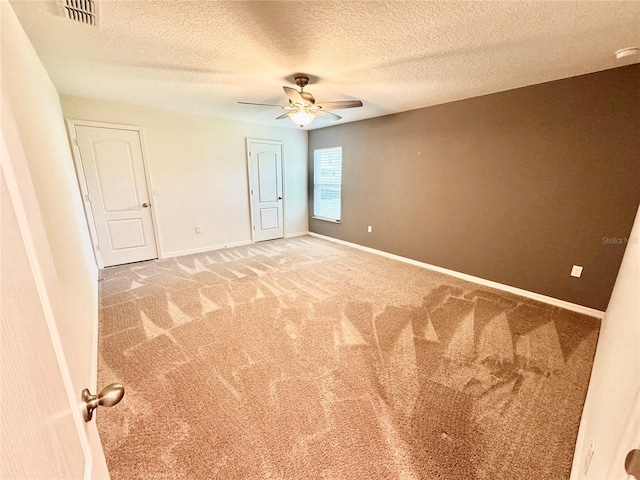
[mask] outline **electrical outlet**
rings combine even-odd
[[[372,233],[372,226],[368,226],[368,230],[367,228],[368,233]]]
[[[196,226],[195,229],[196,233],[202,233],[202,227],[200,226]]]
[[[571,276],[575,277],[580,278],[583,271],[583,266],[573,265],[571,272]]]
[[[590,464],[594,455],[595,451],[596,440],[594,438],[585,457],[584,464],[584,471],[583,475],[586,475],[590,466]]]

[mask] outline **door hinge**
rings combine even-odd
[[[252,196],[254,193],[253,189],[250,190]]]
[[[101,251],[100,245],[98,243],[95,247],[95,249],[97,252]]]
[[[255,232],[255,226],[254,224],[253,229]]]
[[[72,137],[72,140],[71,138],[73,145],[74,145],[79,147],[79,143],[77,138],[76,137]]]
[[[86,193],[88,194],[85,194],[85,200],[91,202],[90,194]]]

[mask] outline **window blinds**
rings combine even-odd
[[[342,160],[342,147],[331,148],[320,149],[314,150],[314,209],[313,214],[314,218],[336,222],[340,222],[341,214],[341,182]]]

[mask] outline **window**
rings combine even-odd
[[[341,181],[342,159],[342,147],[334,147],[314,150],[314,201],[313,218],[329,221],[340,222],[341,214]]]

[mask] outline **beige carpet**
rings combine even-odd
[[[100,386],[118,380],[127,388],[123,402],[112,409],[99,409],[98,423],[113,480],[135,479],[567,479],[599,329],[598,320],[311,237],[299,237],[184,257],[109,268],[100,284]]]

